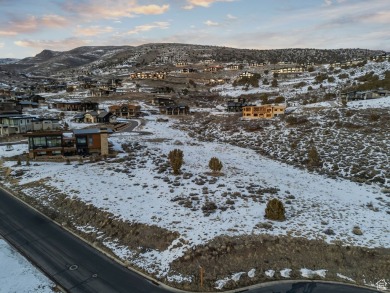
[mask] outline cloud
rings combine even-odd
[[[91,0],[80,1],[78,0],[69,0],[62,4],[61,5],[62,9],[77,16],[78,15],[82,16],[90,20],[95,20],[100,18],[107,19],[117,19],[125,17],[134,17],[138,15],[157,15],[165,13],[168,11],[170,6],[168,4],[160,5],[150,4],[152,5],[138,5],[137,0],[118,0],[114,1],[110,0],[99,0],[101,1]]]
[[[75,34],[85,36],[95,36],[101,34],[108,33],[113,31],[113,29],[112,27],[108,27],[94,26],[86,27],[78,26],[76,30],[75,29]]]
[[[233,2],[237,0],[187,0],[187,5],[183,7],[183,9],[190,10],[198,6],[206,8],[210,7],[213,3],[218,2]]]
[[[218,26],[219,24],[219,23],[211,21],[212,20],[208,20],[203,23],[206,24],[208,26]]]
[[[229,13],[226,17],[230,20],[236,20],[237,18],[237,17],[230,14]]]
[[[0,48],[3,48],[4,47],[4,43],[0,43]]]
[[[166,29],[169,27],[170,23],[168,22],[154,22],[154,23],[137,26],[133,29],[127,32],[127,34],[137,34],[141,32],[149,31],[153,29]]]
[[[380,12],[375,12],[370,14],[362,15],[360,18],[363,22],[374,23],[390,24],[390,11],[382,11]]]
[[[14,36],[18,34],[17,32],[13,31],[4,31],[0,30],[0,36]]]
[[[30,33],[43,30],[47,28],[59,28],[67,26],[70,22],[64,17],[59,15],[52,14],[48,15],[45,15],[38,17],[31,15],[24,18],[13,18],[7,22],[2,24],[3,29],[0,33],[0,35],[6,36],[10,36],[25,33]]]
[[[29,40],[27,39],[16,41],[13,43],[18,46],[23,47],[38,49],[42,50],[45,49],[55,50],[59,51],[72,49],[76,47],[88,45],[92,42],[88,40],[84,40],[72,37],[73,38],[69,38],[61,40]]]

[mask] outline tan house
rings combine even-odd
[[[285,113],[285,105],[277,105],[265,104],[267,105],[253,106],[246,106],[242,108],[243,117],[245,118],[264,119],[271,119],[277,116],[281,115]]]

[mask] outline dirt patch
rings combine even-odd
[[[204,291],[215,291],[215,282],[238,272],[246,272],[238,281],[230,281],[224,286],[224,290],[233,289],[273,280],[284,279],[279,272],[286,268],[293,269],[289,277],[297,279],[301,278],[300,269],[305,268],[313,270],[326,269],[326,280],[342,281],[337,277],[337,273],[347,276],[355,280],[359,284],[364,284],[363,280],[371,281],[387,278],[390,270],[390,249],[369,249],[361,247],[342,246],[335,244],[328,244],[322,241],[288,237],[261,236],[217,237],[206,245],[198,246],[189,251],[182,257],[172,262],[171,269],[186,275],[195,275],[195,280],[190,284],[175,284],[184,289],[199,290],[200,274],[199,265],[204,268]],[[264,272],[271,269],[277,272],[272,278],[266,276]],[[253,278],[248,277],[247,272],[255,268],[257,272]]]

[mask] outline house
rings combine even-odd
[[[244,118],[269,119],[271,119],[277,116],[281,115],[285,113],[285,105],[277,105],[265,104],[267,105],[253,106],[247,106],[243,107],[242,113]]]
[[[84,115],[84,122],[87,123],[97,123],[98,112],[96,111],[89,111],[91,112],[86,112]]]
[[[92,102],[84,101],[85,102],[77,101],[70,101],[66,102],[54,102],[51,107],[62,111],[97,111],[100,105],[96,102]]]
[[[103,128],[95,129],[79,129],[72,132],[53,131],[49,132],[30,132],[24,135],[28,138],[29,157],[33,159],[42,156],[60,156],[83,155],[90,155],[94,154],[105,155],[109,154],[108,143],[108,134],[113,132],[111,129]]]
[[[242,98],[234,98],[236,99],[231,99],[227,101],[227,106],[226,111],[229,112],[242,112],[242,108],[245,106],[250,106],[252,105],[248,103],[247,104],[246,99]]]
[[[169,115],[188,115],[190,112],[189,107],[185,105],[172,105],[168,106],[163,106],[159,108],[160,110],[160,114]]]
[[[109,106],[109,111],[118,117],[123,118],[128,118],[137,117],[140,115],[141,111],[141,107],[138,105],[127,104],[123,104],[121,105],[115,105]]]
[[[173,100],[169,98],[159,97],[157,97],[152,100],[151,104],[155,106],[166,106],[175,104]]]
[[[77,129],[73,130],[75,141],[76,150],[78,155],[88,155],[93,154],[106,155],[109,153],[108,144],[108,134],[113,132],[112,130],[107,128],[95,128],[93,129]]]
[[[202,71],[207,72],[217,72],[222,70],[224,68],[221,66],[209,66],[207,67]]]
[[[2,100],[4,101],[0,102],[0,114],[21,114],[22,112],[22,106],[17,103],[17,101],[11,100]]]
[[[245,71],[246,72],[241,73],[239,76],[239,78],[250,78],[255,76],[255,75],[254,73]]]
[[[79,123],[83,123],[84,121],[85,113],[79,113],[74,116],[73,117],[74,122]]]
[[[131,79],[165,79],[167,72],[159,71],[157,72],[141,72],[131,73],[130,76]]]
[[[14,134],[22,134],[32,130],[32,121],[34,117],[25,115],[17,114],[1,114],[0,117],[0,136],[2,136]]]
[[[24,101],[19,101],[18,103],[22,108],[23,109],[35,109],[39,107],[39,103],[31,101],[23,100]]]
[[[374,99],[382,97],[390,96],[390,91],[386,90],[379,89],[379,90],[362,91],[358,91],[342,92],[340,96],[341,100],[348,101],[365,100],[370,99]]]
[[[244,66],[241,64],[230,64],[226,65],[226,70],[239,70]]]
[[[63,134],[61,130],[56,132],[44,132],[28,133],[25,135],[28,139],[29,153],[29,158],[35,158],[39,156],[56,156],[64,154],[63,143]],[[74,151],[75,153],[75,148]]]
[[[34,118],[32,121],[32,131],[46,131],[57,130],[61,129],[61,126],[58,119],[46,118]]]
[[[104,112],[100,112],[97,117],[97,122],[100,123],[116,123],[117,121],[117,116],[114,114],[110,112],[102,111]]]

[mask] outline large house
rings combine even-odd
[[[227,109],[226,107],[227,112],[242,112],[243,107],[247,106],[251,106],[251,104],[246,102],[246,99],[244,98],[234,98],[236,99],[231,99],[227,101]]]
[[[123,118],[127,118],[138,117],[141,113],[141,107],[138,105],[127,104],[123,104],[121,105],[115,105],[109,106],[109,112],[113,113],[117,117]]]
[[[67,102],[54,102],[51,107],[62,111],[97,111],[100,105],[96,102],[85,102],[73,101],[69,101]]]
[[[265,104],[267,105],[251,106],[247,106],[243,107],[242,113],[244,118],[267,119],[271,119],[277,116],[281,115],[285,113],[285,105],[277,105]]]
[[[167,115],[188,115],[190,112],[189,107],[186,105],[172,105],[168,106],[162,106],[158,109],[160,109],[160,114]]]
[[[2,136],[14,134],[25,133],[33,130],[32,127],[32,121],[34,117],[20,114],[0,114],[0,136]]]
[[[30,132],[25,135],[28,139],[29,151],[29,158],[35,158],[41,156],[58,156],[87,155],[95,154],[106,155],[109,153],[108,144],[108,134],[113,132],[111,129],[103,128],[97,129],[79,129],[72,132],[53,131],[47,132]]]
[[[341,93],[341,100],[349,101],[360,100],[374,99],[383,97],[390,96],[390,91],[381,89],[380,90],[360,91],[353,91]]]

